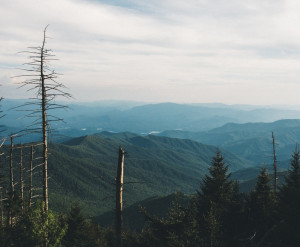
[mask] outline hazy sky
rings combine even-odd
[[[256,104],[300,104],[300,2],[295,0],[135,0],[12,0],[0,0],[0,84],[0,94],[8,98],[17,97],[28,97],[20,90],[16,90],[15,80],[10,77],[22,73],[15,69],[27,61],[25,56],[17,53],[29,46],[41,45],[42,33],[45,26],[49,23],[48,34],[51,38],[47,44],[55,53],[60,60],[53,63],[53,67],[62,74],[59,80],[69,87],[70,91],[77,100],[94,100],[115,99],[158,102],[170,101],[177,102],[212,102]]]

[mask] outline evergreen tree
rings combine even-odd
[[[291,164],[291,168],[289,169],[288,174],[285,178],[285,182],[280,190],[280,214],[283,219],[280,229],[281,236],[285,246],[297,246],[300,242],[300,180],[300,155],[298,145],[297,145],[295,150],[292,156]]]
[[[86,219],[81,211],[81,210],[78,204],[73,205],[71,209],[66,218],[66,222],[68,226],[68,228],[66,234],[64,237],[63,242],[64,246],[69,247],[74,247],[72,246],[81,247],[97,246],[95,243],[96,239],[94,239],[94,231],[96,228],[94,224],[90,224]]]
[[[257,182],[254,190],[250,192],[247,202],[246,207],[248,214],[247,218],[248,236],[253,235],[252,241],[255,242],[259,241],[269,230],[277,221],[277,217],[276,213],[277,203],[276,196],[274,193],[271,183],[272,179],[267,172],[265,166],[261,171],[257,179]]]
[[[238,222],[240,210],[240,205],[237,182],[230,179],[231,174],[228,171],[228,167],[225,163],[223,156],[217,150],[216,156],[212,158],[211,165],[209,169],[209,174],[205,176],[200,186],[201,191],[198,191],[198,215],[199,233],[203,241],[204,246],[211,246],[212,242],[216,244],[221,242],[223,246],[232,246],[236,245],[237,237],[239,228],[238,226]],[[210,237],[207,236],[207,224],[210,224]]]
[[[208,247],[221,247],[221,241],[220,237],[222,233],[221,231],[221,227],[220,222],[216,213],[217,209],[214,203],[212,201],[209,211],[205,214],[203,216],[203,225],[204,227],[203,232],[205,232],[203,242],[203,247],[207,246]]]

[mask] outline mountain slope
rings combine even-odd
[[[114,134],[107,132],[90,136],[86,136],[72,139],[62,144],[52,144],[50,148],[51,154],[49,161],[50,191],[55,199],[51,205],[58,209],[65,207],[68,200],[79,200],[85,210],[90,215],[96,215],[111,210],[114,206],[114,183],[115,179],[119,144],[127,151],[125,158],[124,180],[125,184],[124,190],[125,206],[129,205],[152,196],[157,196],[167,195],[179,191],[186,193],[193,193],[198,187],[201,179],[206,172],[212,158],[218,148],[191,141],[150,135],[145,137],[130,133],[122,133]],[[222,151],[232,171],[248,167],[250,162],[239,158],[226,151]]]
[[[195,140],[199,142],[220,147],[232,152],[239,156],[254,161],[258,166],[265,162],[269,164],[272,160],[272,143],[271,132],[274,132],[276,142],[277,160],[285,160],[289,159],[291,154],[294,149],[296,142],[299,142],[300,138],[300,120],[296,119],[287,119],[269,123],[254,123],[240,124],[230,123],[218,128],[213,129],[209,131],[203,132],[173,131],[166,131],[158,135],[163,136]]]

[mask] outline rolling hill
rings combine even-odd
[[[276,144],[277,159],[281,161],[288,160],[291,156],[296,144],[300,139],[300,120],[296,119],[288,119],[284,120],[281,120],[270,123],[249,123],[243,124],[229,123],[224,125],[224,126],[203,132],[174,131],[166,131],[159,134],[160,136],[164,136],[178,138],[189,139],[210,145],[218,146],[234,153],[240,157],[242,157],[252,161],[259,165],[272,162],[272,143],[271,132],[274,132]]]
[[[216,147],[202,144],[192,141],[151,135],[147,136],[140,136],[129,132],[121,133],[115,133],[103,132],[103,133],[75,138],[60,144],[50,144],[49,168],[50,206],[58,211],[68,209],[72,202],[78,201],[87,215],[92,216],[99,215],[114,208],[114,201],[115,179],[119,144],[123,147],[127,153],[125,157],[124,188],[125,207],[153,196],[164,196],[179,191],[186,193],[193,193],[198,187],[201,179],[206,172],[211,160],[217,149]],[[230,167],[230,171],[234,171],[251,166],[251,162],[241,159],[227,151],[221,150]],[[8,160],[3,155],[1,163],[7,168]],[[15,167],[15,177],[18,178],[18,169]],[[34,180],[40,180],[38,173]],[[28,164],[28,156],[23,161]],[[28,148],[23,151],[28,154]],[[15,151],[17,156],[19,151]],[[14,160],[16,165],[18,160]],[[5,147],[7,153],[8,147]]]

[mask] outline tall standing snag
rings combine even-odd
[[[33,189],[33,183],[32,185],[33,180],[32,175],[33,177],[33,145],[31,145],[30,160],[29,178],[29,196],[28,200],[29,201],[28,203],[30,209],[32,205]]]
[[[27,107],[24,111],[28,113],[24,116],[36,119],[26,130],[28,133],[42,133],[43,153],[43,199],[45,206],[45,211],[48,211],[48,133],[50,130],[50,122],[55,121],[62,121],[62,119],[49,114],[50,110],[62,108],[67,108],[67,106],[61,105],[54,102],[55,99],[60,96],[70,98],[70,94],[64,91],[66,87],[62,84],[56,81],[59,75],[54,70],[50,68],[50,61],[56,60],[52,50],[45,48],[47,39],[46,33],[47,27],[44,29],[42,45],[34,47],[29,47],[27,51],[21,52],[29,55],[30,62],[24,64],[25,68],[21,69],[27,73],[16,77],[26,78],[24,81],[20,82],[20,87],[29,86],[28,91],[34,91],[36,94],[34,98],[31,98],[31,101],[24,104],[23,107]]]
[[[124,151],[120,146],[119,148],[118,166],[117,168],[116,187],[116,236],[118,247],[122,247],[122,219],[123,201],[123,197],[122,199],[123,193],[123,186],[124,166]]]
[[[10,175],[10,182],[9,199],[9,208],[7,214],[8,212],[7,219],[7,224],[8,226],[12,226],[13,219],[11,218],[13,217],[12,214],[13,214],[12,210],[14,199],[14,186],[13,169],[13,151],[14,147],[13,140],[13,135],[11,135],[10,138],[11,141],[10,146],[10,157],[9,155],[10,161],[9,165]]]
[[[24,209],[24,189],[23,172],[23,147],[21,142],[20,145],[20,188],[21,204],[21,211],[23,215]]]
[[[272,136],[273,152],[273,160],[274,176],[274,191],[276,194],[277,190],[277,184],[278,180],[277,175],[277,161],[276,156],[275,143],[275,139],[274,134],[272,131]]]

